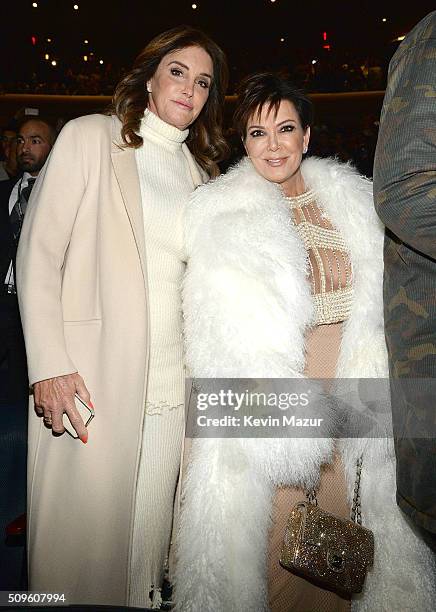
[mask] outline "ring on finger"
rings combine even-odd
[[[52,417],[50,416],[44,416],[43,418],[44,422],[48,425],[51,425],[52,423]]]

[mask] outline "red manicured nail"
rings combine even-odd
[[[93,409],[94,409],[94,405],[93,405],[92,401],[89,401],[89,406]]]
[[[88,440],[88,435],[87,433],[85,434],[80,438],[83,443],[86,444]]]

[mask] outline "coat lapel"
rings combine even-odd
[[[112,118],[112,143],[111,154],[112,162],[115,174],[130,222],[134,236],[140,259],[144,280],[146,277],[145,244],[144,227],[143,218],[141,192],[135,158],[135,149],[130,147],[122,148],[120,137],[120,131],[121,125],[119,120],[114,115]]]

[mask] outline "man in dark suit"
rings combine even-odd
[[[14,272],[16,252],[23,218],[33,184],[47,158],[56,137],[55,129],[45,120],[37,118],[28,118],[19,125],[17,140],[17,160],[21,175],[19,180],[1,181],[0,186],[0,333],[0,365],[8,364],[8,388],[2,390],[1,394],[12,400],[21,400],[27,393],[27,374],[25,353],[16,293]]]
[[[381,118],[374,170],[374,190],[376,210],[386,226],[384,291],[385,309],[385,330],[390,362],[391,395],[397,462],[397,501],[400,507],[419,527],[425,540],[436,550],[436,256],[436,10],[420,21],[401,44],[390,63],[388,81]]]
[[[24,399],[27,391],[27,379],[26,358],[22,333],[16,293],[12,291],[7,281],[10,276],[12,281],[12,262],[15,250],[15,242],[9,218],[9,201],[11,193],[16,183],[16,179],[0,182],[0,320],[0,364],[7,379],[2,378],[2,383],[0,391],[0,401],[19,401]]]
[[[15,257],[23,218],[32,187],[53,146],[56,134],[51,124],[40,118],[27,118],[19,127],[17,139],[17,159],[21,174],[20,178],[0,182],[0,590],[24,588],[22,555],[23,548],[9,548],[4,544],[5,527],[25,510],[28,384],[26,355],[15,285]]]

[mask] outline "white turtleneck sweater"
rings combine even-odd
[[[182,224],[183,207],[194,187],[188,164],[181,146],[190,130],[182,131],[166,123],[147,109],[141,123],[140,132],[145,145],[135,150],[136,159],[142,196],[149,292],[150,324],[150,356],[146,405],[147,413],[154,414],[182,405],[184,400],[184,376],[180,287],[185,265]]]
[[[184,378],[181,301],[181,284],[186,260],[183,242],[182,219],[184,206],[195,187],[182,146],[189,130],[182,131],[164,122],[147,109],[140,125],[140,134],[143,138],[143,146],[135,150],[142,198],[149,293],[150,331],[150,355],[146,402],[146,416],[143,433],[143,441],[138,476],[130,580],[129,605],[158,608],[161,600],[160,587],[162,583],[171,534],[174,498],[179,469],[184,423],[184,412],[180,409],[184,402]]]

